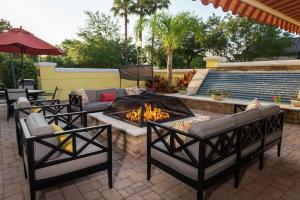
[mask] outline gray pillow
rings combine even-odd
[[[46,121],[42,115],[43,114],[37,113],[31,113],[26,121],[26,123],[27,127],[30,132],[31,135],[36,136],[48,134],[54,134],[54,132],[50,126]],[[37,161],[44,157],[47,153],[48,153],[53,149],[39,143],[35,142],[34,145],[34,159]],[[51,137],[51,138],[45,139],[43,140],[53,145],[57,145],[57,138],[55,137]],[[55,154],[50,158],[52,159],[56,158],[60,155],[59,154]]]

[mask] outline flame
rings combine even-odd
[[[145,122],[150,121],[156,121],[168,119],[170,118],[170,114],[167,112],[163,111],[159,108],[157,107],[152,107],[152,105],[148,103],[146,103],[144,104],[145,108],[144,115],[144,120]],[[126,119],[130,120],[131,121],[140,121],[141,117],[142,109],[140,106],[138,109],[135,109],[131,111],[126,114]]]

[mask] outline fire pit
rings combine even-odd
[[[148,121],[165,122],[177,120],[194,116],[194,115],[185,105],[179,98],[166,96],[147,94],[143,94],[145,95],[128,96],[117,98],[108,109],[108,110],[103,113],[105,115],[121,120],[139,127],[145,127],[147,122]]]

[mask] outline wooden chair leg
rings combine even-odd
[[[261,155],[259,157],[259,169],[262,170],[264,166],[264,151],[262,151]]]
[[[197,193],[197,200],[203,200],[204,198],[204,189],[202,188],[198,188]]]
[[[147,165],[147,180],[150,181],[151,177],[151,164],[148,160]]]
[[[240,170],[236,170],[235,173],[235,183],[234,181],[235,188],[238,188],[240,183]]]

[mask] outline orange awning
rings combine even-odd
[[[231,11],[234,15],[238,15],[242,17],[246,17],[253,20],[257,21],[257,22],[275,26],[287,31],[298,34],[300,34],[300,0],[200,0],[205,5],[212,3],[215,8],[221,7],[224,12]]]

